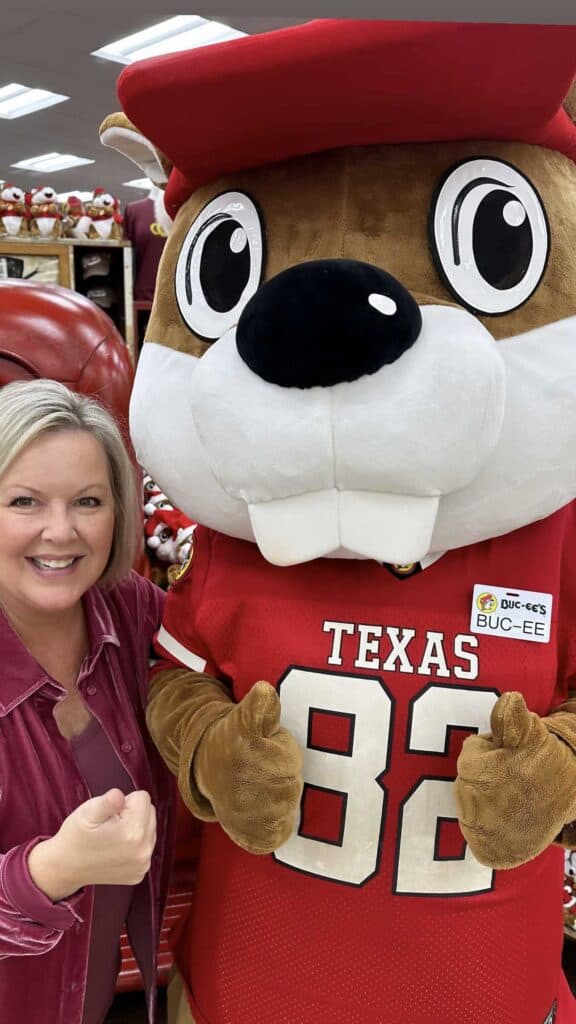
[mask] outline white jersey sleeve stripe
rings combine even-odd
[[[200,657],[186,648],[161,625],[156,638],[157,642],[166,652],[177,660],[182,664],[198,672],[203,672],[207,664],[206,660]]]

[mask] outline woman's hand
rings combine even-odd
[[[133,885],[139,883],[148,871],[156,840],[156,814],[148,792],[136,791],[125,796],[119,789],[112,789],[83,803],[65,819],[58,832],[50,839],[38,843],[31,851],[28,858],[28,866],[33,882],[54,902],[65,898],[84,886],[95,884],[116,884]]]

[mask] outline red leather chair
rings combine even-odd
[[[25,380],[43,377],[61,381],[75,391],[97,397],[107,406],[121,424],[126,436],[128,425],[128,408],[134,373],[127,346],[113,323],[101,309],[79,293],[54,285],[8,279],[0,281],[0,387],[14,380]]]

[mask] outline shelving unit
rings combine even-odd
[[[99,290],[109,292],[107,300],[114,294],[114,299],[109,306],[97,301],[111,318],[125,341],[134,365],[137,357],[135,333],[133,296],[132,243],[124,241],[83,240],[69,239],[50,240],[2,237],[0,241],[0,278],[31,279],[40,282],[56,284],[84,294],[96,301],[93,294]],[[84,258],[91,253],[109,253],[109,269],[106,275],[92,274],[86,276]]]

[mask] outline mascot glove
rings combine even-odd
[[[570,702],[545,719],[528,710],[521,693],[508,692],[501,696],[492,710],[491,721],[492,735],[471,736],[464,742],[458,762],[458,776],[455,782],[455,795],[461,830],[475,857],[481,863],[494,868],[511,868],[530,861],[557,839],[570,843],[570,825],[576,817],[576,715],[571,709],[576,702]]]
[[[270,854],[287,840],[294,827],[302,791],[301,752],[293,736],[279,725],[281,705],[275,689],[267,682],[257,682],[239,704],[233,704],[206,729],[196,749],[192,767],[193,783],[208,802],[218,822],[234,842],[250,853]]]

